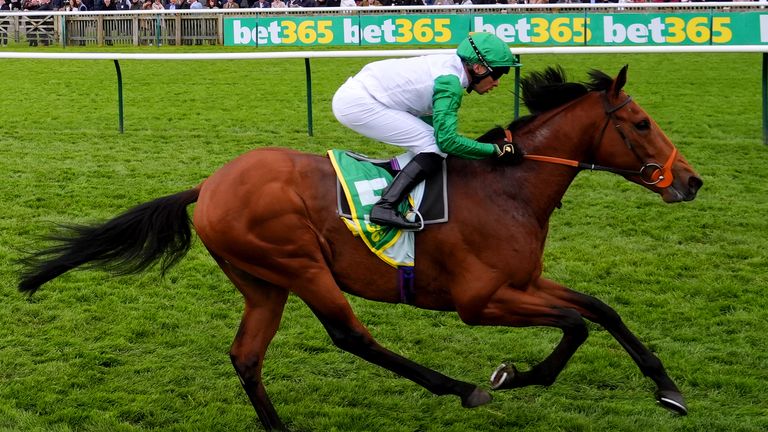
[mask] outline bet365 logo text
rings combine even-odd
[[[457,43],[466,31],[454,31],[455,26],[463,27],[450,17],[432,16],[383,16],[371,15],[360,17],[330,17],[316,18],[272,17],[256,19],[233,19],[229,33],[233,45],[279,46],[302,45],[363,45],[396,44],[432,44]]]
[[[652,18],[649,22],[622,23],[615,20],[616,16],[603,16],[603,41],[607,44],[623,44],[627,43],[636,44],[703,44],[710,43],[721,44],[730,42],[733,37],[733,33],[730,27],[731,17],[712,17],[704,16],[687,17],[683,16],[669,16]]]

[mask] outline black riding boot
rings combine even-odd
[[[397,208],[400,203],[414,187],[437,171],[443,158],[435,153],[420,153],[413,158],[394,178],[391,184],[383,190],[381,198],[373,207],[370,214],[370,221],[376,224],[404,229],[415,230],[421,228],[421,224],[416,221],[412,222],[407,220],[403,214]]]

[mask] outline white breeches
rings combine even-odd
[[[332,105],[333,113],[340,123],[365,136],[378,141],[404,148],[414,154],[426,152],[436,153],[446,157],[446,153],[440,151],[436,143],[432,126],[415,116],[407,112],[390,108],[384,105],[369,94],[365,87],[355,78],[350,78],[338,89],[333,98]]]

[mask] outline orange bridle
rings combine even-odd
[[[635,155],[642,164],[639,170],[635,171],[609,167],[556,157],[531,154],[524,154],[526,159],[549,163],[557,164],[596,171],[605,171],[627,176],[638,176],[642,182],[648,185],[654,185],[660,188],[670,187],[674,179],[672,167],[679,151],[674,146],[665,164],[661,165],[655,162],[644,162],[632,144],[623,132],[613,114],[633,100],[629,96],[619,104],[612,107],[607,103],[607,95],[605,101],[607,119],[598,141],[602,141],[607,126],[611,120],[615,121],[616,129],[628,147]],[[505,129],[505,140],[512,142],[512,135],[510,129]]]

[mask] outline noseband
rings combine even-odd
[[[548,156],[525,154],[526,159],[558,164],[596,171],[605,171],[625,176],[636,176],[644,183],[648,185],[654,185],[660,188],[670,187],[674,178],[672,172],[672,166],[677,155],[677,148],[673,146],[673,150],[664,165],[654,162],[644,162],[631,141],[623,131],[615,113],[631,102],[633,98],[629,96],[620,103],[614,106],[609,105],[607,94],[603,91],[603,103],[607,119],[595,144],[600,145],[603,139],[608,125],[613,121],[616,130],[619,134],[627,147],[635,156],[641,164],[640,169],[635,171],[603,166],[572,160]],[[511,141],[511,132],[506,128],[505,131],[507,140]]]

